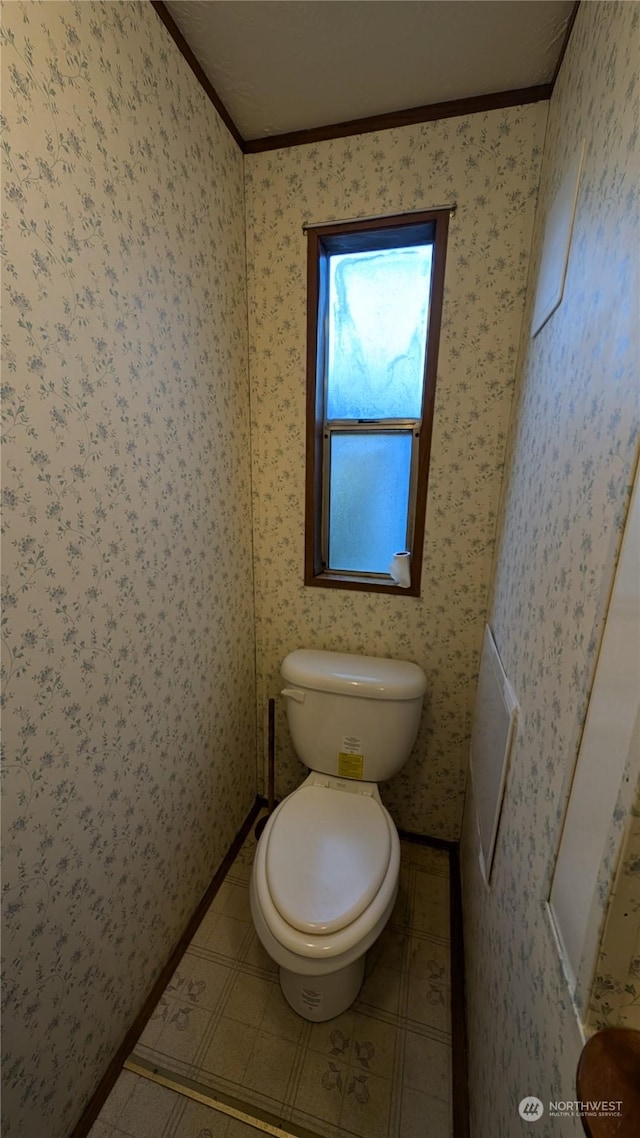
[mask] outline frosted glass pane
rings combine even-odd
[[[393,555],[405,548],[410,477],[412,432],[377,434],[361,433],[333,434],[331,440],[329,519],[329,568],[386,574]]]
[[[331,255],[330,262],[327,402],[327,418],[420,418],[421,411],[432,254],[432,247],[428,245],[407,248]]]

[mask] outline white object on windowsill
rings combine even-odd
[[[403,588],[409,588],[411,584],[411,577],[410,564],[411,554],[407,551],[403,551],[395,554],[388,570],[394,582]]]

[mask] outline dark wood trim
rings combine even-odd
[[[245,140],[228,110],[171,15],[163,0],[149,0],[182,55],[243,153],[257,153],[406,126],[537,102],[549,99],[556,81],[581,0],[575,0],[574,8],[568,22],[565,38],[552,81],[544,84],[435,103],[355,119],[308,129]]]
[[[405,831],[398,828],[398,835],[400,840],[423,845],[442,850],[452,853],[458,850],[459,846],[458,842],[420,834],[410,831]]]
[[[256,153],[379,131],[504,108],[549,100],[552,90],[552,83],[546,83],[530,87],[453,100],[355,119],[336,124],[246,140],[242,145],[245,153]]]
[[[122,1069],[123,1064],[131,1052],[193,937],[236,856],[247,837],[262,806],[261,800],[257,797],[254,803],[195,910],[175,947],[156,979],[138,1014],[108,1066],[94,1093],[69,1138],[86,1138],[98,1116]]]
[[[174,20],[166,6],[163,0],[149,0],[174,41],[177,47],[228,129],[238,146],[244,151],[245,143],[231,116]]]
[[[451,948],[451,1004],[452,1038],[452,1086],[453,1138],[469,1138],[470,1132],[468,1079],[468,1053],[465,988],[465,970],[462,899],[459,853],[459,845],[450,852],[450,926]]]
[[[304,581],[305,586],[311,587],[330,588],[352,591],[362,591],[370,593],[384,593],[397,596],[410,597],[420,597],[419,585],[412,584],[408,587],[401,587],[393,583],[388,583],[363,577],[351,577],[343,576],[338,573],[332,574],[326,572],[311,576]]]
[[[414,597],[420,596],[430,455],[433,425],[439,344],[442,315],[447,243],[450,209],[438,209],[328,224],[307,229],[307,359],[305,525],[304,583],[308,586]],[[323,439],[324,405],[323,385],[319,378],[324,372],[322,356],[324,337],[319,334],[319,316],[323,306],[323,274],[331,253],[354,249],[374,249],[392,247],[403,240],[403,232],[409,245],[424,240],[433,241],[433,262],[424,372],[424,397],[419,441],[411,563],[411,585],[403,589],[392,582],[355,574],[346,574],[324,568],[322,560]]]
[[[551,91],[555,88],[559,73],[564,59],[580,5],[581,0],[574,0],[574,5],[566,26],[564,38],[560,53],[556,65],[551,82]]]
[[[444,285],[450,211],[440,211],[437,217],[431,288],[424,384],[425,396],[419,454],[418,483],[414,524],[413,547],[411,562],[411,580],[420,595],[428,491],[430,458],[433,428],[439,348],[444,295]]]
[[[466,1017],[465,973],[462,898],[460,868],[459,843],[399,830],[399,839],[445,850],[449,855],[450,948],[451,982],[452,1087],[453,1138],[470,1138],[469,1096],[468,1087],[468,1047]]]
[[[307,231],[307,334],[306,367],[307,384],[306,395],[306,446],[304,584],[312,583],[316,576],[321,560],[321,536],[318,507],[322,497],[322,419],[323,413],[321,387],[317,384],[318,362],[318,323],[317,318],[320,296],[321,253],[318,233],[315,229]]]

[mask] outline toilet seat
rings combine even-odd
[[[281,917],[292,927],[308,934],[327,934],[336,932],[353,923],[369,905],[377,894],[388,870],[391,848],[391,838],[383,807],[373,795],[347,792],[316,785],[305,785],[283,802],[277,822],[271,829],[267,843],[265,871],[270,896]]]
[[[307,972],[308,968],[301,958],[308,958],[310,968],[313,962],[347,960],[365,951],[376,938],[387,920],[397,892],[399,874],[400,846],[394,823],[379,798],[376,784],[358,784],[358,792],[337,790],[325,780],[320,792],[328,796],[320,809],[330,810],[337,794],[349,800],[350,810],[368,811],[368,816],[378,831],[378,841],[384,851],[386,842],[380,835],[380,823],[386,828],[389,845],[388,855],[379,852],[375,877],[367,880],[367,886],[360,899],[345,906],[342,914],[338,915],[338,906],[333,906],[333,921],[337,926],[343,919],[349,922],[326,932],[318,931],[318,920],[309,920],[309,908],[295,913],[290,895],[282,896],[274,882],[276,861],[286,849],[286,842],[277,838],[280,818],[293,820],[297,810],[294,802],[313,785],[318,776],[312,774],[306,782],[281,803],[269,820],[257,848],[251,880],[252,908],[257,925],[264,929],[261,938],[273,958],[285,967],[294,968],[293,959],[298,959],[297,970]],[[297,923],[315,927],[301,928],[284,917],[270,892],[273,885],[279,903]],[[273,847],[269,878],[267,874],[267,855],[274,831],[276,835]],[[303,876],[299,846],[296,858],[299,870],[296,887],[299,891]],[[354,802],[362,796],[371,806],[354,808]],[[378,885],[372,896],[371,880],[378,879]],[[386,868],[380,881],[380,866],[386,859]],[[289,879],[294,856],[289,852]],[[358,914],[349,919],[348,913]],[[316,882],[314,889],[322,889]]]

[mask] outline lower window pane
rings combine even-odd
[[[410,480],[412,435],[410,431],[388,433],[333,433],[330,442],[329,535],[329,569],[386,574],[393,555],[405,548]]]

